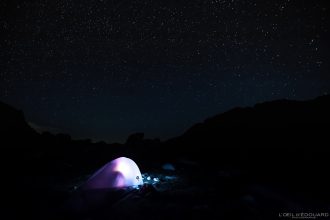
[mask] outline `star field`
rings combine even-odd
[[[294,99],[306,99],[330,93],[329,60],[329,9],[327,1],[277,0],[272,1],[250,0],[191,0],[145,1],[105,0],[92,1],[82,0],[44,0],[32,1],[5,0],[0,2],[0,68],[0,100],[23,110],[29,122],[49,130],[69,133],[76,138],[92,138],[96,140],[123,141],[131,133],[139,131],[145,132],[147,137],[169,138],[180,134],[194,123],[233,107],[251,105],[257,102],[283,98]]]

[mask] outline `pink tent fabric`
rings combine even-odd
[[[83,186],[83,189],[97,189],[116,188],[134,186],[142,185],[143,183],[142,176],[140,171],[136,163],[132,160],[128,158],[124,157],[120,157],[108,163],[91,176]]]

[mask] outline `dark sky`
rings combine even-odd
[[[28,121],[37,126],[56,132],[66,132],[77,138],[90,138],[112,142],[125,140],[128,135],[134,132],[145,132],[147,137],[158,137],[164,139],[178,135],[195,123],[236,106],[252,105],[257,102],[282,98],[295,99],[306,99],[330,93],[329,58],[329,14],[328,0],[311,1],[303,0],[188,0],[135,0],[130,1],[120,0],[38,0],[32,1],[0,0],[0,99],[24,111]]]

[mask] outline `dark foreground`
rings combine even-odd
[[[142,186],[138,189],[133,188],[110,190],[82,191],[79,187],[88,177],[93,172],[88,172],[88,164],[74,172],[65,171],[65,166],[70,166],[62,161],[47,166],[39,161],[34,164],[19,164],[20,168],[12,169],[9,164],[3,168],[8,170],[2,173],[6,187],[2,189],[2,198],[5,209],[3,213],[15,219],[22,215],[29,219],[156,219],[203,219],[207,217],[211,218],[240,219],[279,219],[280,213],[289,212],[329,212],[330,206],[328,159],[329,152],[304,152],[307,154],[292,152],[283,156],[265,152],[255,157],[247,154],[240,162],[236,157],[227,156],[227,160],[232,160],[232,163],[225,163],[221,161],[224,156],[210,157],[210,161],[197,161],[184,159],[171,161],[177,170],[171,171],[162,170],[159,163],[153,164],[137,160],[143,173],[159,180],[158,182]]]
[[[193,127],[180,137],[164,142],[156,140],[145,140],[141,134],[132,135],[125,145],[98,143],[87,141],[74,141],[65,135],[37,134],[22,122],[17,122],[18,126],[2,132],[1,165],[1,185],[2,215],[9,219],[232,219],[292,219],[292,217],[283,217],[283,213],[309,213],[326,215],[315,219],[329,219],[330,206],[329,155],[329,121],[330,104],[329,97],[311,102],[295,103],[291,107],[279,108],[289,103],[277,103],[264,106],[260,109],[239,109],[207,120],[203,123]],[[132,188],[113,190],[83,191],[79,186],[96,170],[109,161],[121,156],[129,157],[137,163],[147,183],[138,189]],[[7,117],[2,119],[13,122],[10,117],[21,120],[7,109]],[[168,162],[176,169],[165,170],[161,167]]]

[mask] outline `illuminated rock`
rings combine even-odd
[[[140,171],[136,163],[132,160],[128,158],[124,157],[120,157],[110,162],[105,165],[91,176],[83,186],[83,189],[97,189],[118,188],[125,187],[142,185],[143,183],[142,176]]]

